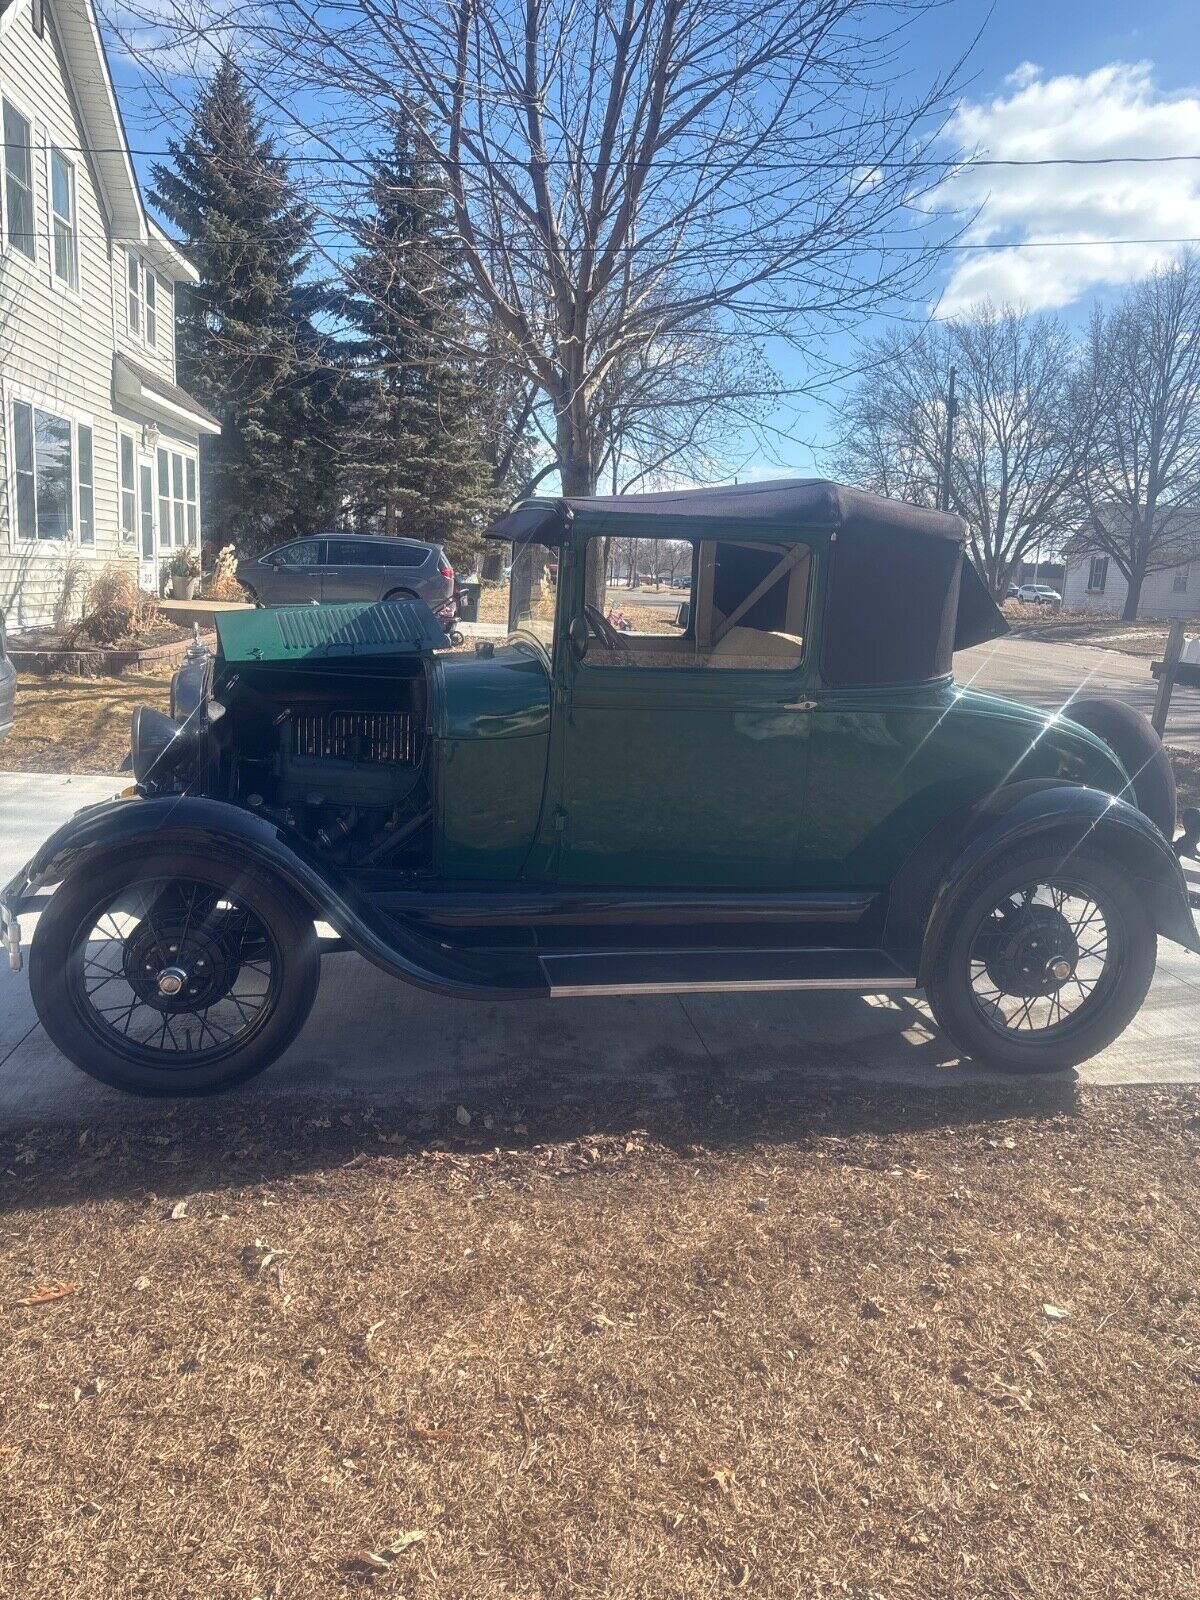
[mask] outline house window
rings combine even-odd
[[[1190,565],[1186,564],[1175,570],[1173,582],[1173,593],[1187,593]]]
[[[56,149],[50,151],[52,244],[53,271],[55,279],[72,289],[78,288],[78,256],[75,175],[74,165]]]
[[[121,432],[119,440],[120,527],[123,536],[131,538],[135,535],[137,526],[137,502],[135,468],[135,443],[132,434]]]
[[[158,281],[154,272],[134,252],[127,252],[127,282],[128,328],[131,335],[151,348],[157,347],[158,318],[157,295]]]
[[[91,426],[80,423],[77,427],[77,487],[79,542],[81,546],[94,546],[95,540],[94,509],[94,481],[93,432]]]
[[[69,421],[23,402],[14,402],[12,410],[13,421],[14,459],[18,537],[23,540],[70,538],[73,520],[72,426]]]
[[[187,538],[189,544],[193,545],[197,544],[198,526],[197,482],[197,465],[194,458],[188,456],[185,460],[186,478],[186,504]]]
[[[140,495],[141,555],[143,560],[152,562],[154,555],[154,506],[153,473],[151,465],[147,462],[142,462],[139,469]]]
[[[33,190],[33,160],[30,122],[5,99],[2,104],[5,234],[8,244],[32,261],[36,259],[36,241]]]
[[[130,252],[127,256],[127,306],[128,328],[131,335],[136,338],[141,339],[143,314],[141,261],[137,256]]]
[[[1091,557],[1087,586],[1087,592],[1092,593],[1103,594],[1105,590],[1109,560],[1107,556]]]
[[[153,347],[157,346],[157,280],[153,271],[146,269],[144,273],[144,303],[145,339],[148,346]]]
[[[157,460],[158,496],[158,518],[160,545],[181,547],[186,543],[195,543],[198,527],[198,513],[196,503],[195,459],[160,447]]]

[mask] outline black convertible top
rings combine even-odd
[[[637,495],[527,499],[490,527],[487,537],[520,543],[562,544],[575,517],[584,518],[601,535],[611,520],[664,516],[700,523],[779,523],[781,531],[823,530],[832,534],[825,600],[821,671],[825,683],[841,687],[909,683],[945,676],[951,669],[952,652],[994,639],[1008,631],[1008,625],[965,550],[968,527],[961,518],[824,480],[781,479],[758,483]]]
[[[786,523],[790,526],[829,529],[869,527],[964,542],[967,526],[958,516],[915,506],[827,480],[792,478],[746,484],[629,495],[527,499],[490,526],[486,537],[517,542],[560,543],[574,516],[617,517],[677,516],[695,520],[750,520]]]

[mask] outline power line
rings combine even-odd
[[[808,161],[801,156],[785,161],[753,163],[748,170],[873,172],[878,171],[948,170],[967,171],[985,168],[1107,167],[1117,165],[1152,165],[1200,162],[1200,154],[1174,153],[1157,155],[1116,155],[1093,157],[1002,158],[998,157],[927,158],[919,157],[904,161],[873,161],[867,157],[854,160],[822,158]],[[128,154],[163,160],[171,160],[171,151],[143,147],[55,144],[63,152],[95,155]],[[277,153],[277,159],[300,163],[346,165],[374,164],[375,156],[364,154],[307,154],[301,151],[287,150]],[[453,164],[465,167],[505,164],[524,168],[531,164],[528,160],[498,152],[487,161],[461,157]],[[710,160],[680,158],[661,162],[664,169],[706,168],[713,164]],[[568,157],[545,157],[537,165],[577,167],[585,164]],[[614,170],[655,166],[655,161],[615,161]],[[0,141],[0,148],[27,148],[26,143]]]

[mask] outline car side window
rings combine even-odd
[[[604,627],[599,629],[593,612],[591,629],[596,636],[585,654],[587,667],[698,667],[719,670],[793,670],[803,661],[811,565],[811,548],[799,542],[697,538],[684,540],[590,539],[585,556],[586,592]]]
[[[420,545],[394,545],[388,545],[379,560],[388,566],[410,568],[420,566],[428,556],[428,548]]]
[[[327,541],[329,554],[327,558],[328,564],[340,566],[363,566],[383,564],[383,556],[369,544],[350,540],[340,540],[334,539]]]
[[[289,567],[310,567],[322,564],[322,540],[307,540],[285,547],[276,553],[274,559]]]

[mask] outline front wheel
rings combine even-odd
[[[1007,1072],[1044,1073],[1068,1068],[1094,1056],[1120,1035],[1136,1014],[1147,993],[1156,965],[1156,933],[1134,885],[1111,865],[1077,850],[1047,857],[1044,845],[1012,850],[978,876],[966,892],[935,952],[928,996],[937,1024],[966,1055]]]
[[[38,922],[30,954],[30,988],[36,1011],[52,1042],[83,1071],[116,1088],[147,1095],[198,1095],[230,1087],[265,1069],[295,1038],[311,1009],[319,978],[319,952],[311,915],[281,884],[220,857],[164,852],[96,870],[85,868],[61,885]]]

